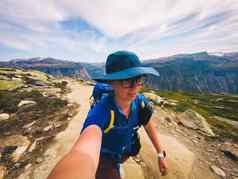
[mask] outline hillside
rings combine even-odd
[[[162,75],[159,77],[149,77],[146,82],[147,86],[154,89],[174,91],[197,92],[220,93],[226,93],[237,94],[238,92],[238,70],[238,57],[237,52],[229,53],[222,53],[218,52],[216,53],[198,52],[200,53],[188,54],[180,54],[172,56],[154,59],[145,60],[143,65],[153,67]],[[103,74],[104,72],[104,63],[79,63],[51,58],[43,58],[35,57],[37,58],[23,59],[16,59],[5,62],[0,62],[0,66],[14,67],[37,70],[56,76],[68,76],[88,80]]]
[[[86,80],[90,79],[90,77],[87,71],[82,65],[81,63],[78,63],[70,61],[62,60],[51,58],[45,58],[35,57],[37,58],[21,59],[17,59],[11,60],[7,62],[0,62],[0,66],[6,67],[19,68],[28,69],[32,69],[44,72],[54,76],[60,76],[58,77],[67,76],[76,78],[80,78]]]
[[[147,84],[151,87],[161,90],[179,91],[196,92],[222,93],[238,93],[238,88],[236,84],[238,83],[238,61],[234,60],[225,56],[218,56],[210,55],[204,52],[204,53],[193,54],[189,55],[178,55],[170,57],[165,60],[161,62],[159,60],[153,60],[153,62],[146,62],[145,65],[148,66],[153,66],[156,70],[160,72],[161,76],[158,78],[150,78]]]
[[[26,97],[19,92],[19,98],[37,102],[28,105],[19,109],[15,106],[22,100],[13,97],[19,101],[13,103],[17,111],[13,110],[9,119],[1,121],[5,124],[1,126],[1,149],[0,176],[5,174],[5,179],[13,179],[11,178],[24,179],[30,178],[37,179],[45,179],[49,173],[59,159],[70,149],[80,133],[83,121],[86,117],[89,106],[89,97],[92,91],[92,86],[89,86],[86,81],[77,81],[66,78],[67,89],[62,82],[56,84],[56,89],[49,86],[50,84],[54,84],[55,79],[49,76],[47,81],[50,82],[47,86],[37,85],[35,89],[40,90],[39,93]],[[179,178],[188,179],[195,178],[202,179],[205,177],[208,179],[217,179],[221,176],[234,179],[233,178],[238,175],[237,153],[238,147],[236,138],[230,135],[224,135],[217,131],[222,129],[213,125],[216,123],[210,123],[207,117],[202,115],[189,105],[191,101],[192,97],[186,94],[182,96],[175,93],[156,95],[159,92],[144,89],[143,94],[153,101],[155,106],[155,112],[152,118],[158,127],[158,131],[163,145],[167,152],[167,158],[169,166],[169,175],[162,178],[169,179]],[[141,141],[143,145],[140,155],[127,161],[124,165],[125,179],[151,179],[160,178],[155,153],[147,136],[143,130],[140,130]],[[61,90],[57,93],[66,101],[53,112],[55,103],[52,103],[58,87],[66,91],[69,87],[71,92],[62,96]],[[16,160],[12,160],[17,148],[11,146],[16,146],[24,150]],[[23,80],[24,87],[14,88],[16,91],[26,89],[36,86],[28,82],[28,88]],[[200,96],[194,104],[199,104],[206,100],[206,96]],[[185,101],[188,102],[187,106],[181,106],[181,100],[187,96]],[[230,134],[230,125],[226,125],[223,130]],[[10,69],[5,69],[5,73],[15,74],[14,70]],[[3,94],[11,93],[12,89],[4,89]],[[37,76],[38,80],[43,80],[44,74],[40,73],[41,77]],[[4,113],[10,112],[8,108],[4,105]],[[29,78],[32,74],[30,71],[25,72],[21,74],[27,73]],[[17,143],[14,138],[22,141],[21,144]],[[236,97],[232,98],[230,97],[226,100],[236,100]],[[77,104],[78,108],[72,108],[73,104]],[[51,104],[51,108],[47,107]],[[17,126],[14,122],[18,122]],[[44,96],[40,95],[43,92]]]
[[[67,82],[63,80],[55,78],[42,72],[30,70],[22,70],[10,68],[0,68],[0,179],[4,178],[9,179],[15,179],[19,174],[23,172],[25,168],[32,164],[41,162],[42,158],[41,157],[49,144],[56,135],[58,133],[66,128],[70,119],[70,115],[72,116],[77,105],[70,104],[61,97],[70,91],[67,88]]]

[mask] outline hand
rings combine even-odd
[[[158,157],[158,163],[160,172],[162,176],[164,176],[168,174],[167,164],[165,160],[165,158],[162,158]]]

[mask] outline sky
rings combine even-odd
[[[105,62],[107,56],[111,53],[120,50],[126,50],[135,52],[142,60],[168,56],[183,53],[193,53],[202,51],[215,52],[225,52],[238,51],[238,0],[0,0],[0,61],[8,60],[18,58],[43,57],[52,57],[67,60],[81,62]]]

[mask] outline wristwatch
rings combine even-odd
[[[157,154],[158,159],[164,159],[166,156],[166,152],[164,151],[161,152]]]

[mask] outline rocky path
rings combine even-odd
[[[166,150],[168,155],[167,159],[169,167],[169,176],[161,177],[159,173],[158,168],[155,151],[143,128],[140,131],[141,141],[143,146],[139,157],[133,159],[129,159],[123,166],[124,170],[124,179],[156,179],[160,178],[169,179],[215,179],[219,177],[213,173],[203,159],[202,162],[194,151],[199,149],[196,145],[190,144],[187,146],[183,140],[178,140],[179,136],[179,130],[177,133],[176,138],[172,133],[173,128],[165,127],[158,127],[162,144]],[[84,85],[71,81],[70,84],[72,91],[67,97],[71,102],[77,102],[80,106],[77,115],[73,117],[65,131],[58,134],[53,142],[43,156],[44,161],[32,170],[27,171],[21,175],[18,179],[45,179],[58,161],[66,154],[72,146],[79,135],[81,127],[89,108],[88,100],[92,90],[91,86]],[[159,124],[161,121],[157,119],[160,114],[154,114],[154,120]]]
[[[68,93],[67,99],[72,103],[78,103],[80,106],[78,110],[78,112],[69,123],[69,124],[66,130],[58,134],[55,138],[53,142],[49,147],[44,154],[43,158],[43,162],[33,169],[32,170],[28,170],[17,178],[20,179],[43,179],[47,178],[47,177],[58,161],[69,151],[79,135],[80,135],[80,131],[84,120],[88,110],[89,106],[88,100],[91,93],[92,88],[90,86],[82,85],[72,81],[69,81],[69,84],[72,91],[69,95]]]

